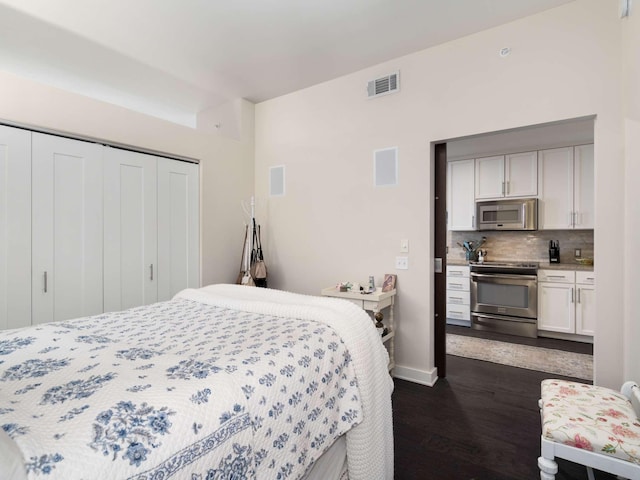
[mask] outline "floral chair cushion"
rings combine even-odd
[[[541,383],[542,413],[542,435],[546,439],[578,448],[613,456],[640,465],[640,421],[630,402],[623,394],[607,388],[567,381],[546,379]]]

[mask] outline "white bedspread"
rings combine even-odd
[[[393,445],[390,397],[393,383],[386,371],[387,354],[368,316],[355,306],[343,301],[233,285],[216,285],[197,290],[184,290],[169,302],[67,322],[58,322],[0,333],[0,478],[76,478],[187,478],[191,480],[227,478],[298,479],[337,437],[346,432],[349,476],[352,480],[393,478]]]
[[[337,331],[344,341],[352,356],[358,381],[365,420],[347,433],[347,454],[350,480],[393,479],[393,435],[391,397],[393,382],[387,371],[388,355],[368,315],[355,305],[339,299],[309,296],[234,285],[213,285],[197,290],[182,291],[178,296],[214,302],[236,308],[267,312],[284,317],[307,318],[322,321]],[[206,295],[212,295],[211,300],[206,299]]]

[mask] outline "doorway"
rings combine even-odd
[[[434,188],[434,223],[433,227],[434,257],[442,259],[442,268],[438,270],[438,259],[434,271],[434,362],[440,379],[447,376],[447,333],[503,342],[589,354],[593,352],[593,344],[570,341],[563,338],[543,338],[531,339],[475,330],[468,327],[449,325],[447,321],[446,290],[447,262],[464,260],[463,251],[456,246],[464,240],[480,240],[485,232],[478,232],[471,228],[461,232],[448,230],[447,183],[447,174],[449,162],[474,159],[522,152],[547,150],[569,146],[594,143],[594,116],[557,122],[440,141],[433,144]],[[511,255],[523,255],[511,246],[523,239],[538,246],[537,259],[543,261],[547,250],[541,247],[544,243],[544,235],[556,235],[564,239],[565,255],[569,255],[569,239],[578,234],[576,230],[558,231],[538,231],[533,235],[528,235],[523,232],[503,232],[490,246],[489,259],[494,260]],[[582,236],[579,241],[591,242],[589,253],[593,256],[593,229]]]

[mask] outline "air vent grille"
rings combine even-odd
[[[367,86],[368,98],[371,98],[397,92],[399,89],[399,71],[370,81],[369,81]]]

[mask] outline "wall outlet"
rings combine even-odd
[[[395,262],[395,268],[399,270],[407,270],[409,267],[409,258],[405,256],[397,256]]]
[[[401,239],[400,242],[400,253],[408,253],[409,251],[409,243],[408,239]]]
[[[581,256],[581,249],[575,249],[575,256],[576,258],[580,258]]]

